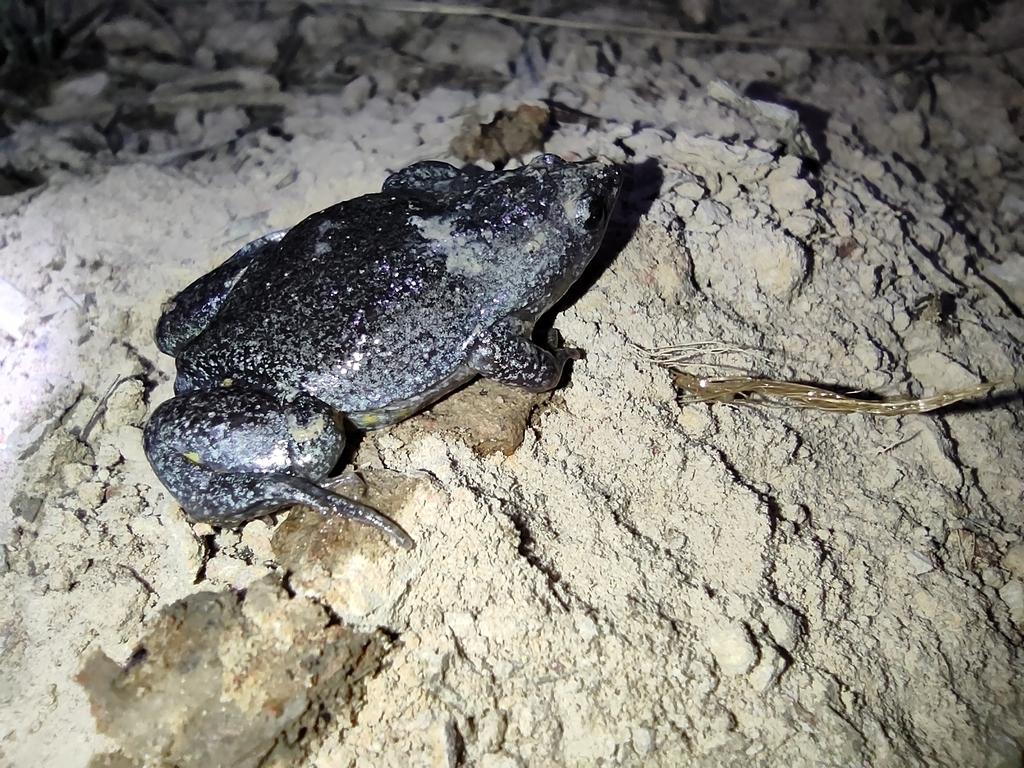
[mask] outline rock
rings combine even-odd
[[[0,330],[17,340],[22,339],[22,328],[33,313],[34,305],[32,301],[14,286],[5,280],[0,279]]]
[[[782,220],[781,224],[784,230],[796,237],[801,238],[805,238],[811,234],[818,226],[818,220],[812,211],[800,211],[792,215],[786,217]]]
[[[978,377],[958,363],[939,352],[929,351],[913,355],[908,362],[908,370],[922,385],[927,390],[939,392],[970,388],[980,383]]]
[[[771,605],[765,611],[763,617],[773,640],[777,643],[779,647],[791,653],[794,651],[802,635],[801,621],[798,615],[788,607],[781,605]]]
[[[354,80],[348,83],[342,90],[340,100],[342,108],[347,112],[353,113],[361,109],[366,103],[372,95],[375,89],[375,83],[368,75],[361,75]]]
[[[56,103],[66,101],[83,100],[96,98],[105,90],[111,80],[107,72],[95,72],[90,74],[65,79],[54,86],[51,95],[52,101]]]
[[[699,27],[707,23],[717,4],[712,0],[677,0],[677,5],[684,15],[695,25]]]
[[[1008,607],[1010,616],[1013,622],[1019,626],[1024,627],[1024,581],[1017,579],[1013,579],[1005,584],[999,591],[999,596]]]
[[[918,148],[922,146],[927,135],[923,118],[918,111],[906,111],[897,114],[888,122],[892,129],[899,137],[900,142],[903,146]]]
[[[802,179],[791,177],[777,171],[772,171],[766,180],[772,205],[781,213],[788,214],[803,210],[816,196],[815,191],[808,182]]]
[[[776,649],[769,647],[763,650],[760,662],[751,672],[748,679],[752,687],[759,692],[765,692],[776,683],[786,667],[786,661]]]
[[[522,36],[512,27],[495,20],[477,20],[449,19],[440,26],[434,38],[420,54],[425,60],[434,64],[457,65],[464,68],[489,69],[504,75],[509,75],[509,62],[517,58],[524,44]]]
[[[728,208],[720,202],[706,199],[700,201],[697,205],[691,220],[687,222],[687,228],[699,231],[712,230],[730,222],[731,218]]]
[[[331,619],[321,606],[311,600],[289,597],[274,576],[252,584],[243,599],[232,591],[196,593],[166,608],[124,669],[101,652],[89,658],[77,678],[89,694],[98,730],[120,743],[120,756],[136,760],[136,764],[174,765],[187,768],[225,764],[245,768],[271,764],[299,764],[303,747],[296,744],[297,734],[323,727],[320,702],[327,702],[337,721],[347,722],[361,702],[363,679],[377,671],[387,644],[382,635],[357,633]]]
[[[730,676],[739,676],[749,671],[758,660],[758,652],[746,628],[741,623],[731,623],[713,632],[708,639],[709,649],[723,673]]]
[[[1010,572],[1012,576],[1018,579],[1024,580],[1024,541],[1010,546],[1000,562],[1003,569]]]
[[[725,227],[718,233],[720,247],[729,250],[735,268],[744,280],[751,271],[760,293],[778,300],[790,300],[807,273],[807,260],[803,248],[791,237],[777,230],[743,229],[736,227]]]
[[[1001,200],[997,212],[997,218],[1000,222],[1009,227],[1015,227],[1024,217],[1024,198],[1014,194],[1008,193]]]
[[[998,151],[993,145],[984,145],[975,149],[975,165],[980,175],[984,178],[990,179],[996,177],[1002,169]]]
[[[267,22],[239,21],[212,26],[207,33],[204,44],[216,53],[229,56],[248,64],[266,66],[275,62],[277,58],[277,44],[286,31],[286,26],[279,21]]]
[[[182,53],[180,40],[173,34],[167,31],[156,29],[144,21],[133,18],[125,18],[104,24],[97,29],[96,34],[107,50],[111,52],[120,52],[140,50],[146,50],[153,53],[178,58]]]

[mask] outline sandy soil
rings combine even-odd
[[[440,765],[1024,765],[1024,434],[1019,396],[1024,320],[1022,59],[1014,54],[937,62],[813,55],[788,47],[744,52],[566,30],[537,32],[487,19],[423,19],[364,13],[366,35],[404,37],[357,53],[368,68],[341,88],[289,90],[277,130],[251,127],[252,110],[180,108],[141,154],[133,133],[121,158],[69,141],[67,124],[24,122],[4,145],[47,168],[49,184],[1,200],[3,502],[0,514],[0,763],[17,767],[168,764],[168,751],[147,752],[106,704],[90,709],[90,694],[75,677],[98,651],[122,666],[168,633],[167,607],[200,592],[260,596],[264,635],[240,638],[246,665],[345,626],[366,634],[382,658],[343,690],[310,679],[288,694],[316,722],[278,742],[269,765]],[[388,172],[420,159],[446,159],[466,117],[548,100],[563,105],[562,118],[544,148],[571,160],[601,154],[631,167],[628,187],[606,249],[552,321],[569,345],[587,350],[558,391],[538,402],[477,383],[429,413],[357,440],[349,462],[366,477],[368,497],[411,532],[417,548],[400,552],[368,533],[293,511],[231,531],[191,524],[150,471],[139,442],[148,411],[171,394],[173,364],[151,340],[162,302],[246,241],[342,199],[377,190]],[[723,360],[765,374],[885,395],[925,395],[988,381],[1005,381],[997,397],[937,414],[893,418],[713,404],[678,406],[669,373],[643,359],[635,349],[712,341],[749,350]],[[493,411],[521,425],[523,443],[511,453],[482,451],[471,414]],[[727,96],[723,83],[756,96],[770,89],[800,105],[804,134]],[[313,58],[330,55],[352,30],[352,15],[326,12],[302,33]],[[217,683],[240,702],[237,653],[221,646]],[[195,700],[169,698],[152,729],[171,733]],[[246,20],[252,57],[280,24]],[[792,33],[852,34],[827,16]],[[665,24],[658,14],[598,17]],[[282,733],[299,714],[278,711]]]

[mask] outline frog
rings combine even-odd
[[[289,229],[275,231],[249,242],[213,270],[194,281],[165,304],[156,329],[156,346],[175,361],[174,395],[156,407],[143,430],[144,451],[156,475],[193,521],[233,528],[286,507],[301,505],[375,528],[405,549],[413,547],[413,537],[383,513],[340,492],[338,479],[331,476],[346,446],[346,431],[376,429],[403,421],[478,376],[534,392],[552,391],[561,381],[567,361],[581,358],[580,350],[533,342],[534,325],[581,276],[602,243],[622,185],[622,168],[602,158],[573,162],[546,153],[514,169],[487,170],[437,161],[420,161],[388,175],[380,191],[351,199],[312,214]]]

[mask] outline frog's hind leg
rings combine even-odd
[[[371,526],[392,537],[401,547],[410,548],[413,540],[401,527],[374,509],[327,490],[319,484],[339,459],[346,441],[339,415],[325,403],[299,392],[289,399],[259,390],[235,387],[182,394],[159,405],[143,433],[146,454],[156,474],[194,520],[234,527],[285,506],[301,504]]]
[[[185,288],[168,302],[159,320],[156,333],[157,347],[165,353],[174,356],[189,342],[205,330],[220,310],[231,289],[253,262],[273,250],[289,230],[278,230],[248,243],[215,269],[199,278]]]

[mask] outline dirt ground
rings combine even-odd
[[[1019,3],[877,4],[691,2],[585,8],[537,2],[531,12],[610,28],[585,30],[490,18],[361,10],[330,3],[194,4],[187,15],[139,3],[133,15],[102,18],[44,102],[7,103],[0,167],[25,188],[0,198],[0,472],[0,764],[14,767],[188,765],[373,766],[1024,766],[1024,346],[1024,11]],[[157,350],[152,335],[164,301],[250,240],[341,200],[378,190],[387,173],[419,160],[507,162],[489,124],[525,105],[552,119],[545,132],[517,123],[526,143],[507,152],[509,168],[544,150],[572,160],[602,155],[626,167],[627,184],[604,249],[550,320],[568,345],[586,350],[557,391],[537,399],[480,381],[403,424],[354,437],[345,463],[364,478],[357,491],[401,523],[417,542],[407,553],[356,527],[296,509],[231,530],[191,523],[151,471],[140,445],[146,415],[173,392],[174,361]],[[637,350],[703,344],[733,349],[694,360],[876,397],[918,397],[999,381],[994,394],[935,413],[891,417],[716,403],[679,405],[671,374]],[[624,25],[787,39],[788,45],[745,45],[623,32]],[[807,50],[831,41],[857,50]]]

